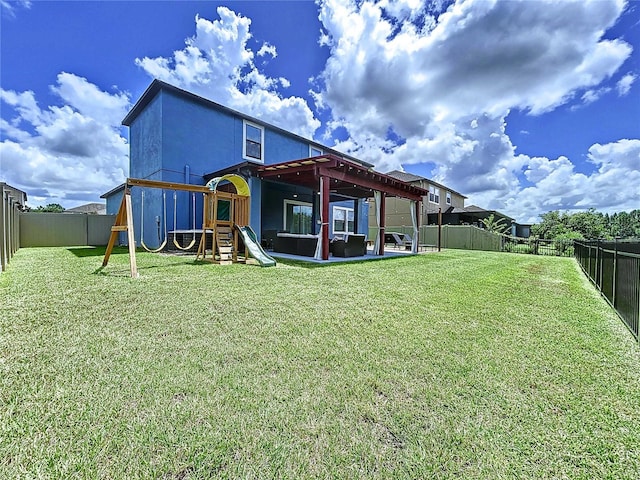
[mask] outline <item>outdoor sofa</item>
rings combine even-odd
[[[300,234],[284,233],[282,232],[277,234],[274,241],[273,250],[276,252],[296,255],[313,257],[317,246],[318,236],[309,234]]]

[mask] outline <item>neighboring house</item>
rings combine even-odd
[[[395,170],[387,173],[387,175],[394,178],[421,188],[429,193],[423,196],[420,223],[422,225],[437,223],[437,219],[433,222],[432,214],[437,215],[439,207],[444,212],[456,208],[464,208],[464,202],[467,197],[458,192],[432,180],[413,174]],[[410,226],[412,221],[409,211],[408,200],[401,198],[386,198],[385,214],[387,230],[393,227]],[[370,217],[374,213],[370,211]]]
[[[25,208],[27,200],[27,194],[24,192],[3,182],[0,182],[0,191],[2,191],[6,200],[10,198],[12,203],[17,205],[20,210],[22,210]]]
[[[443,211],[442,218],[442,224],[453,225],[472,225],[481,228],[485,228],[482,221],[493,215],[495,221],[503,220],[502,225],[508,227],[504,233],[517,237],[526,238],[530,236],[531,224],[519,224],[511,217],[495,210],[487,210],[474,205],[461,208],[454,208]],[[427,216],[429,224],[438,224],[438,217],[437,213],[431,213]]]
[[[98,214],[102,215],[106,214],[106,205],[102,203],[91,203],[64,210],[66,213],[73,213],[94,214]]]
[[[419,203],[425,194],[425,190],[373,170],[372,165],[257,119],[249,116],[155,79],[122,122],[130,128],[130,177],[135,178],[202,185],[212,178],[232,173],[242,175],[251,189],[250,225],[264,243],[281,231],[296,235],[323,235],[323,250],[328,238],[347,233],[368,234],[369,197],[380,191],[384,197],[397,196]],[[175,208],[175,230],[192,228],[192,199],[187,192],[180,192],[174,200],[172,191],[164,197],[158,190],[150,190],[144,199],[144,233],[146,245],[153,246],[160,224],[166,219],[168,230],[173,229]],[[123,184],[104,194],[109,215],[117,212],[124,190]],[[143,201],[141,195],[132,191],[135,238],[140,239],[139,220]],[[197,224],[201,225],[201,206],[196,206]],[[321,225],[327,226],[321,233]]]
[[[472,225],[483,228],[482,220],[486,219],[492,214],[496,221],[503,219],[503,224],[510,227],[514,223],[514,219],[497,211],[484,209],[475,205],[471,205],[463,208],[453,208],[443,212],[442,217],[442,223],[452,225]],[[428,217],[429,222],[433,224],[438,224],[437,213],[430,213]]]
[[[480,207],[473,205],[465,207],[464,203],[467,197],[446,186],[424,177],[395,170],[386,174],[392,177],[428,190],[429,194],[423,198],[422,216],[420,220],[420,225],[438,225],[439,209],[442,213],[442,225],[473,225],[484,229],[482,221],[493,214],[495,220],[504,219],[503,224],[510,228],[507,233],[513,236],[529,238],[531,225],[525,224],[519,224],[512,218],[500,212],[493,210],[486,210]],[[386,222],[387,230],[397,227],[405,227],[411,225],[411,219],[407,209],[406,200],[401,198],[388,198],[386,205]]]

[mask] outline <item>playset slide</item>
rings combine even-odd
[[[262,267],[275,266],[276,264],[275,259],[268,255],[264,250],[260,244],[255,233],[250,226],[236,226],[241,235],[244,243],[252,257],[257,260]]]

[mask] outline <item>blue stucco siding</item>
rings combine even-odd
[[[145,110],[134,120],[130,127],[130,163],[129,176],[135,178],[151,178],[152,175],[157,174],[155,179],[160,179],[159,171],[162,169],[162,150],[163,146],[162,125],[162,91],[149,104]]]
[[[286,136],[276,131],[265,129],[265,143],[264,147],[265,155],[265,164],[274,164],[309,157],[309,143],[301,141],[295,138]]]
[[[364,234],[368,236],[368,223],[369,207],[367,199],[357,199],[356,214],[356,233],[360,234]]]
[[[209,108],[190,99],[178,96],[170,92],[162,92],[163,98],[162,126],[163,132],[163,166],[165,180],[169,181],[173,174],[177,174],[184,183],[184,166],[189,165],[191,178],[189,183],[204,184],[203,176],[211,172],[217,171],[242,161],[242,126],[237,127],[237,119],[225,112]],[[241,141],[236,141],[239,132]]]
[[[124,193],[124,188],[118,189],[120,190],[115,191],[110,195],[106,197],[106,215],[115,215],[118,213],[119,209]]]
[[[202,184],[204,175],[243,162],[244,117],[200,103],[170,91],[161,90],[133,121],[130,128],[131,148],[131,177],[147,178],[161,170],[160,179],[167,181],[184,181],[184,165],[190,166],[190,178],[188,183]],[[309,157],[309,142],[285,134],[280,131],[264,126],[264,140],[263,151],[264,163],[271,164]]]

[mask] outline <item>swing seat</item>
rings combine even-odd
[[[202,233],[202,230],[177,230],[169,231],[169,236],[170,240],[169,243],[170,249],[176,249],[184,251],[195,251],[196,244]]]

